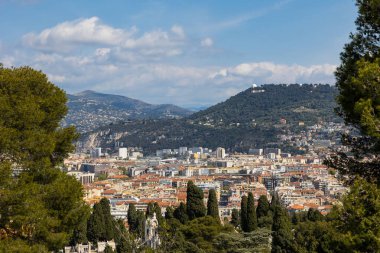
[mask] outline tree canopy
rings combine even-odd
[[[89,208],[84,204],[81,184],[75,179],[61,172],[57,167],[73,148],[72,142],[77,138],[74,127],[62,128],[58,125],[67,112],[65,92],[49,82],[46,75],[29,67],[7,68],[0,66],[0,186],[0,235],[6,240],[0,240],[0,252],[3,248],[16,249],[38,247],[42,253],[45,249],[50,251],[59,249],[70,242],[85,240],[80,228],[89,215]]]

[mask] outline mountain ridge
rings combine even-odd
[[[79,145],[86,148],[98,146],[114,149],[121,146],[135,146],[142,147],[146,152],[151,153],[157,149],[168,148],[177,148],[181,146],[201,146],[213,148],[221,146],[231,150],[246,151],[250,148],[261,147],[270,143],[276,143],[281,146],[277,136],[298,128],[301,122],[304,127],[312,125],[322,121],[329,122],[342,122],[333,112],[336,106],[335,97],[338,91],[335,87],[321,84],[315,85],[301,85],[297,84],[287,85],[278,85],[271,84],[253,88],[249,88],[222,102],[184,118],[178,119],[153,119],[114,123],[112,125],[104,126],[83,135]]]
[[[172,104],[152,104],[139,100],[120,95],[106,94],[90,90],[86,90],[75,94],[67,94],[68,100],[67,104],[69,109],[67,115],[61,124],[64,126],[71,125],[75,125],[78,131],[82,133],[93,130],[98,127],[120,121],[140,119],[157,119],[180,118],[190,115],[191,111]]]

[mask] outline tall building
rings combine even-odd
[[[101,147],[98,147],[91,150],[91,157],[96,158],[98,158],[102,156],[102,152]]]
[[[128,149],[126,148],[119,148],[119,154],[118,156],[123,159],[129,158],[128,157]]]
[[[225,158],[226,154],[225,156],[225,149],[220,147],[219,146],[216,150],[216,156],[218,159],[222,159]]]

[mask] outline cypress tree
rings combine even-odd
[[[136,234],[141,238],[145,237],[144,236],[145,228],[145,224],[146,218],[144,212],[140,211],[137,211],[136,220]]]
[[[147,207],[146,212],[146,217],[152,217],[154,212],[154,204],[151,202],[150,202]]]
[[[204,197],[203,192],[199,187],[195,186],[193,182],[189,180],[187,187],[187,199],[186,208],[189,219],[191,220],[196,218],[205,216],[206,210],[203,200]]]
[[[254,202],[254,198],[252,192],[250,192],[248,193],[247,210],[247,228],[246,226],[247,231],[245,232],[250,232],[254,231],[257,227],[257,221],[255,207]]]
[[[175,218],[181,222],[183,224],[185,224],[189,219],[187,213],[185,204],[181,202],[179,206],[175,209],[173,214]]]
[[[89,219],[87,227],[87,237],[91,242],[95,242],[104,240],[105,230],[105,224],[103,214],[102,207],[99,202],[93,205],[93,211]]]
[[[232,210],[231,219],[231,223],[234,227],[238,227],[238,226],[240,223],[239,211],[235,208]]]
[[[214,217],[218,219],[219,219],[218,200],[217,202],[216,192],[214,189],[210,189],[207,203],[207,215]]]
[[[127,217],[129,226],[129,231],[134,233],[137,227],[137,213],[135,205],[132,203],[130,204],[129,204]]]
[[[170,219],[174,218],[174,211],[173,207],[170,206],[166,208],[165,217],[165,219]]]
[[[272,253],[291,253],[296,252],[293,241],[293,237],[291,229],[291,224],[288,216],[286,210],[279,205],[275,205],[277,206],[273,206],[274,213],[272,229]]]
[[[108,199],[104,198],[102,198],[99,203],[102,207],[102,212],[104,223],[104,229],[105,227],[104,234],[104,240],[108,240],[107,241],[114,239],[115,231],[115,223],[110,211],[110,203]]]
[[[164,221],[164,217],[162,215],[161,208],[157,202],[155,202],[154,205],[154,213],[156,214],[156,218],[157,218],[159,224],[160,224],[161,226]]]
[[[262,217],[267,216],[269,211],[270,211],[270,204],[266,196],[267,195],[261,195],[258,201],[258,205],[256,210],[256,214],[258,219]]]
[[[241,229],[245,232],[247,232],[247,207],[248,201],[247,196],[243,196],[241,200],[241,211],[240,216],[241,220],[240,225],[241,223]]]

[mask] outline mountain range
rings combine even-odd
[[[146,153],[150,153],[163,148],[177,148],[181,146],[200,146],[214,148],[221,146],[230,150],[245,151],[250,148],[272,145],[280,146],[277,136],[297,129],[301,131],[306,127],[322,121],[342,122],[333,111],[336,106],[335,97],[338,91],[335,87],[323,84],[303,84],[279,85],[269,84],[258,87],[253,87],[245,90],[221,103],[183,118],[175,119],[140,119],[115,123],[100,127],[90,132],[83,134],[78,144],[82,147],[87,148],[99,146],[112,149],[122,146],[142,147]]]
[[[153,105],[139,100],[130,98],[123,96],[99,93],[91,90],[87,90],[73,95],[68,95],[68,103],[67,103],[69,110],[67,115],[62,124],[64,126],[71,125],[75,125],[80,133],[91,131],[101,126],[120,121],[123,121],[139,119],[164,119],[181,118],[190,115],[192,111],[170,104]]]

